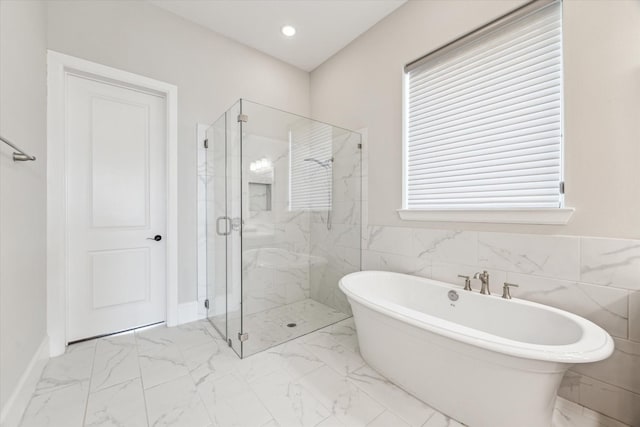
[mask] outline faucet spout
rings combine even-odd
[[[474,279],[479,279],[481,282],[481,289],[480,293],[482,294],[491,295],[490,293],[489,284],[489,274],[486,270],[481,273],[477,272],[473,275]]]

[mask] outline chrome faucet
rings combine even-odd
[[[489,287],[489,273],[485,270],[484,269],[483,273],[476,272],[474,276],[472,277],[475,279],[479,279],[481,282],[481,289],[480,293],[482,294],[491,295]]]

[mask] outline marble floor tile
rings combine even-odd
[[[338,372],[342,375],[346,375],[350,372],[357,370],[365,364],[364,360],[357,354],[341,345],[332,337],[326,334],[317,334],[304,342],[303,347],[317,357],[323,362]]]
[[[183,350],[182,354],[184,358],[184,362],[196,385],[211,378],[217,378],[228,374],[234,370],[236,366],[242,362],[234,352],[228,347],[227,343],[221,340],[215,340],[198,346]]]
[[[139,357],[140,370],[142,375],[143,385],[145,389],[147,389],[177,378],[189,375],[189,372],[185,363],[181,351],[175,346],[170,345],[151,353],[140,354]]]
[[[85,427],[92,427],[115,426],[122,427],[138,427],[147,425],[147,419],[144,396],[141,382],[139,378],[132,380],[99,390],[90,394],[88,400],[85,421]]]
[[[553,427],[574,427],[578,426],[583,427],[625,427],[626,425],[603,415],[590,410],[577,404],[561,398],[557,398],[553,416]]]
[[[326,407],[331,409],[331,413],[344,424],[351,427],[365,426],[385,411],[384,407],[375,401],[364,392],[343,376],[330,368],[325,366],[309,374],[301,379],[300,383],[312,393]]]
[[[280,425],[289,427],[304,426],[314,426],[330,416],[331,412],[302,384],[288,375],[285,371],[280,370],[259,378],[250,384],[252,388],[260,399],[266,406]]]
[[[97,352],[105,352],[113,350],[115,346],[115,348],[122,346],[136,346],[135,331],[125,331],[127,332],[120,333],[99,338],[95,340],[95,346]]]
[[[22,418],[20,427],[78,427],[82,426],[89,386],[88,380],[84,382],[76,382],[63,388],[57,388],[56,390],[44,392],[34,395],[31,399]]]
[[[262,352],[255,355],[245,358],[236,366],[235,370],[246,382],[251,382],[262,376],[272,373],[274,371],[281,369],[281,363],[278,359],[277,355]]]
[[[330,416],[315,427],[346,427],[343,423],[334,416]]]
[[[341,345],[354,353],[359,354],[359,345],[357,339],[356,330],[353,318],[349,318],[319,330],[307,336],[303,341],[308,341],[312,340],[317,336],[327,336],[332,338],[336,343]]]
[[[265,424],[260,426],[261,427],[283,427],[279,425],[275,419],[273,419],[271,420]]]
[[[353,372],[349,373],[348,379],[374,399],[381,403],[402,419],[409,425],[419,427],[423,425],[436,411],[424,403],[410,395],[393,384],[388,380],[366,365]]]
[[[126,335],[120,335],[99,339],[96,348],[91,378],[91,391],[99,390],[105,388],[136,378],[140,377],[140,371],[134,333]]]
[[[41,377],[36,387],[37,392],[53,391],[80,382],[84,382],[90,378],[95,352],[95,343],[92,345],[85,345],[81,344],[75,348],[76,344],[70,345],[67,350],[63,355],[50,359],[47,363],[44,369]]]
[[[285,343],[244,359],[235,368],[243,378],[250,382],[253,381],[261,376],[266,375],[276,370],[283,370],[294,379],[296,379],[322,366],[323,362],[313,354],[304,348],[300,343],[296,340]]]
[[[242,359],[203,321],[172,328],[158,326],[69,346],[64,355],[50,360],[22,418],[21,427],[45,426],[58,427],[108,426],[249,427],[353,427],[358,426],[387,427],[458,427],[462,425],[409,395],[369,368],[359,354],[354,319],[347,319]],[[624,424],[558,397],[552,427],[626,427]],[[272,320],[295,313],[310,324],[323,318],[322,305],[314,302],[301,302],[297,306],[281,310],[272,316]]]
[[[262,426],[274,422],[273,417],[247,383],[238,374],[228,374],[221,377],[210,377],[196,386],[198,392],[206,408],[214,426],[224,427],[229,426]]]
[[[423,427],[464,427],[464,425],[439,412],[435,412],[423,425]]]
[[[176,344],[182,349],[187,349],[216,341],[225,343],[224,341],[207,320],[202,320],[181,325],[175,328],[169,328],[171,339]]]
[[[149,420],[149,425],[153,427],[166,426],[170,426],[181,427],[185,426],[194,427],[207,427],[212,425],[205,407],[195,386],[190,376],[187,375],[159,385],[155,387],[145,390],[146,401]]]
[[[156,353],[168,347],[176,347],[175,336],[171,329],[163,325],[159,325],[140,329],[135,332],[135,339],[139,354],[151,354]]]
[[[388,411],[385,411],[366,426],[369,427],[391,427],[389,426],[398,427],[409,427],[409,425],[402,419],[392,413]]]

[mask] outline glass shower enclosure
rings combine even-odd
[[[352,316],[349,305],[338,286],[339,279],[346,274],[361,270],[361,137],[358,133],[242,99],[225,112],[207,131],[207,174],[213,178],[207,181],[206,194],[208,319],[240,357],[245,357]]]

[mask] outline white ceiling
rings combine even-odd
[[[184,18],[204,26],[218,33],[284,61],[306,71],[311,71],[394,10],[403,4],[406,0],[149,0],[154,4]],[[298,33],[292,38],[285,37],[280,30],[282,26],[287,24],[295,27]]]

